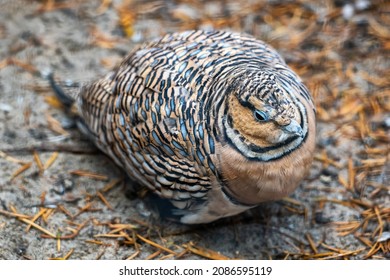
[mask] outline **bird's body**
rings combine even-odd
[[[299,78],[285,63],[275,50],[251,36],[220,31],[211,32],[199,31],[171,34],[133,50],[117,68],[103,78],[82,87],[78,94],[72,97],[84,131],[92,138],[96,145],[126,171],[131,178],[163,198],[167,199],[178,209],[183,223],[207,223],[222,217],[234,215],[268,200],[274,200],[287,195],[293,191],[307,172],[312,161],[315,138],[315,119],[313,103],[307,90]]]

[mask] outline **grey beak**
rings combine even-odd
[[[297,121],[293,120],[291,120],[290,124],[286,126],[283,126],[282,129],[284,131],[295,136],[298,136],[303,137],[303,131],[301,127]]]

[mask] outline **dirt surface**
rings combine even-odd
[[[252,259],[340,259],[390,259],[390,165],[389,161],[390,125],[390,6],[383,1],[287,1],[222,1],[128,1],[124,0],[86,1],[44,1],[0,0],[0,259],[40,259],[59,258],[82,259],[170,259],[229,258]],[[58,79],[84,82],[101,76],[116,64],[136,44],[170,32],[195,28],[231,30],[250,33],[274,46],[303,79],[313,95],[317,106],[318,133],[315,159],[309,176],[290,197],[278,202],[266,203],[241,215],[212,223],[193,227],[185,226],[160,218],[154,200],[147,194],[129,195],[123,173],[80,134],[54,98],[44,74],[52,70]]]

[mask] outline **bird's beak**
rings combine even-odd
[[[293,120],[291,120],[290,124],[287,125],[282,127],[282,130],[285,131],[285,132],[295,136],[303,137],[303,131],[301,127],[297,121]]]

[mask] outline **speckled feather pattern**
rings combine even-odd
[[[203,223],[239,213],[263,201],[276,199],[291,192],[303,177],[310,165],[314,147],[314,107],[309,93],[299,78],[285,63],[278,53],[263,42],[248,35],[219,31],[191,31],[172,34],[134,49],[119,66],[103,78],[81,88],[75,103],[84,131],[92,138],[96,145],[126,171],[131,178],[173,204],[184,223]],[[266,107],[268,121],[252,121],[254,110]],[[287,134],[279,131],[290,131],[292,121],[299,124],[299,136]],[[294,168],[294,172],[288,173],[289,168]],[[251,196],[240,194],[241,190]]]

